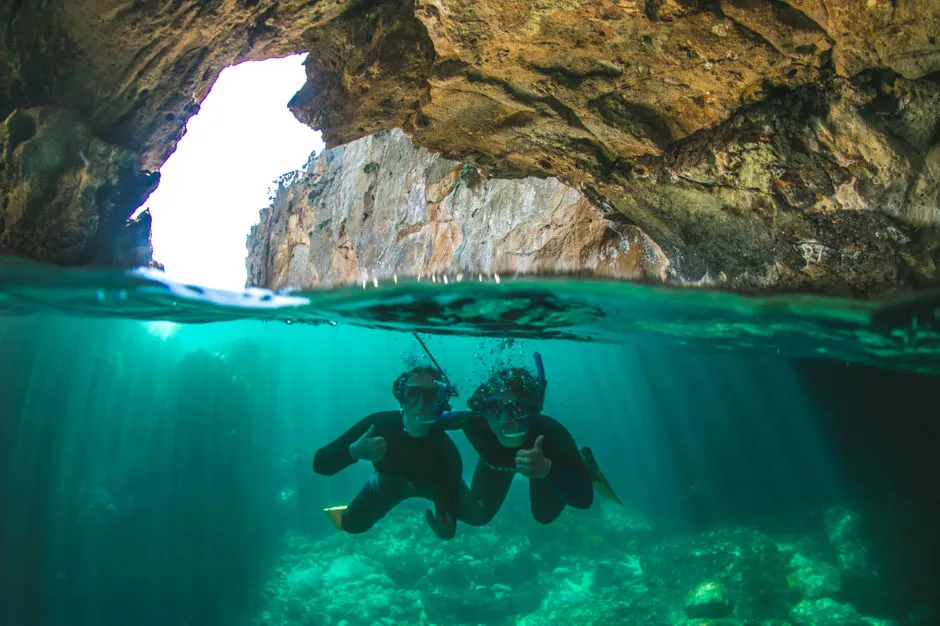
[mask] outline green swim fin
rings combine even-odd
[[[583,459],[586,465],[593,485],[596,491],[602,495],[612,500],[618,504],[622,504],[622,502],[613,490],[611,486],[600,470],[590,448],[585,446],[580,451]]]

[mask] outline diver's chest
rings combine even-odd
[[[515,470],[515,461],[518,451],[524,448],[508,448],[495,441],[490,442],[481,456],[490,467],[497,469]]]
[[[387,457],[397,466],[401,467],[418,468],[436,465],[439,461],[439,452],[425,442],[406,437],[394,442],[389,442],[387,449]]]

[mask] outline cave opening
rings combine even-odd
[[[303,166],[314,151],[319,152],[323,147],[320,133],[299,122],[287,108],[287,102],[304,85],[303,54],[243,63],[225,68],[200,106],[200,111],[188,121],[186,130],[175,151],[162,167],[160,185],[137,212],[149,209],[152,216],[152,242],[155,260],[163,264],[167,278],[184,283],[222,289],[241,290],[246,282],[246,240],[251,226],[258,222],[260,210],[268,205],[278,177]]]

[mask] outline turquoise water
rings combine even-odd
[[[344,324],[375,329],[495,338],[548,339],[618,343],[671,350],[770,353],[792,358],[818,357],[926,372],[940,372],[940,332],[934,328],[940,318],[940,290],[886,301],[864,301],[806,296],[751,297],[700,289],[681,289],[645,286],[621,282],[541,277],[455,276],[364,283],[357,287],[277,293],[256,289],[230,292],[174,283],[155,271],[120,272],[52,269],[9,259],[0,264],[0,313],[13,317],[55,312],[70,316],[198,324],[239,321],[265,321],[292,324]]]
[[[928,463],[936,444],[935,374],[940,370],[936,296],[876,303],[800,297],[750,298],[703,291],[679,291],[613,282],[469,276],[369,284],[331,291],[226,293],[175,284],[154,273],[53,269],[9,260],[0,265],[0,455],[4,622],[14,624],[300,624],[700,624],[688,616],[689,598],[699,584],[722,584],[733,608],[723,624],[817,624],[930,623],[937,585],[936,507]],[[532,520],[522,477],[492,525],[484,528],[459,527],[456,540],[442,544],[424,524],[422,503],[407,502],[363,536],[338,535],[320,509],[351,500],[371,472],[363,462],[329,478],[311,473],[313,453],[371,411],[397,409],[390,384],[402,370],[424,358],[414,332],[418,331],[458,388],[457,409],[493,368],[506,363],[531,368],[534,350],[544,355],[549,381],[545,412],[565,424],[580,445],[589,445],[623,505],[598,497],[589,511],[567,510],[549,527]],[[477,457],[460,433],[454,433],[468,481]]]

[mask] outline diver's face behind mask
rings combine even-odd
[[[510,447],[517,447],[524,442],[530,426],[533,420],[538,414],[538,409],[533,401],[510,394],[485,398],[483,402],[484,414],[491,430],[503,446]]]
[[[421,373],[410,376],[403,387],[403,392],[400,402],[405,428],[411,435],[422,436],[438,419],[442,410],[446,405],[448,395],[446,385],[427,374]]]

